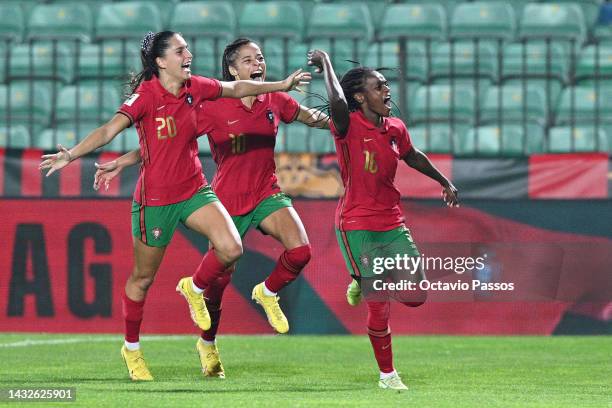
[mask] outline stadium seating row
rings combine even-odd
[[[500,37],[507,41],[522,37],[550,35],[584,41],[590,29],[597,38],[609,40],[605,30],[599,30],[594,26],[602,0],[585,0],[578,2],[559,0],[544,3],[517,1],[463,2],[459,1],[419,2],[412,1],[390,4],[378,1],[318,3],[290,1],[241,2],[237,9],[229,2],[218,0],[178,2],[158,1],[135,1],[111,3],[88,1],[76,1],[36,4],[26,12],[13,1],[0,2],[0,36],[9,36],[19,40],[46,37],[78,38],[87,41],[120,37],[140,37],[148,30],[157,31],[170,27],[187,35],[211,35],[230,38],[239,34],[288,37],[298,40],[332,35],[340,37],[356,37],[371,40],[376,31],[381,39],[400,35],[423,36],[440,40],[450,37],[461,38],[475,35]]]
[[[452,84],[415,85],[415,89],[406,93],[409,98],[406,115],[412,130],[427,129],[427,138],[447,140],[445,144],[431,141],[424,143],[431,151],[452,148],[455,134],[462,135],[472,126],[497,127],[504,129],[526,129],[534,126],[542,131],[528,133],[531,139],[553,127],[574,125],[589,128],[601,127],[611,129],[602,133],[606,138],[602,144],[591,145],[593,149],[600,151],[612,151],[612,83],[601,83],[598,93],[592,85],[547,89],[546,83],[516,80],[505,83],[501,86],[486,86],[480,98],[472,85]],[[53,128],[83,136],[112,115],[122,101],[117,84],[101,81],[86,81],[73,85],[61,86],[56,82],[34,81],[16,81],[8,85],[0,85],[0,124],[23,125],[32,135],[32,145],[46,150],[57,143],[58,132],[44,133],[45,128]],[[310,106],[322,105],[322,100],[316,95],[325,96],[324,84],[320,81],[314,81],[303,94],[293,92],[293,96],[303,104]],[[293,140],[303,139],[306,144],[308,138],[303,136],[317,131],[298,126],[291,126],[293,135],[286,137]],[[6,137],[6,145],[17,148],[22,142]],[[124,150],[123,142],[118,141],[109,148]],[[396,85],[391,84],[394,98],[398,95]],[[296,144],[291,142],[287,149],[296,150]],[[543,148],[531,148],[527,151],[539,151]],[[516,131],[505,130],[503,134]]]
[[[543,127],[532,124],[528,125],[506,124],[494,126],[467,127],[460,131],[446,124],[431,124],[429,125],[411,127],[410,132],[414,145],[426,152],[453,154],[461,156],[520,156],[538,153],[594,152],[598,151],[605,152],[612,127],[576,126],[557,126],[550,128],[547,137]],[[54,129],[49,128],[35,134],[33,143],[30,142],[30,133],[25,125],[15,125],[10,127],[10,133],[6,126],[0,126],[0,148],[36,148],[44,150],[53,150],[58,142],[69,147],[77,143],[79,134],[85,134],[96,127],[95,122],[76,127],[61,127]],[[310,130],[301,124],[281,125],[277,139],[276,152],[299,153],[309,152],[323,154],[335,152],[334,142],[328,130]],[[108,145],[102,148],[103,151],[127,151],[138,148],[138,136],[134,128],[130,128],[119,135]],[[210,154],[210,147],[206,138],[199,138],[200,152]]]

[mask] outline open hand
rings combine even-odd
[[[442,192],[442,197],[444,201],[448,207],[459,207],[458,191],[454,185],[453,184],[449,182],[447,186],[445,186]]]
[[[117,161],[115,160],[109,162],[100,164],[94,163],[97,170],[94,176],[94,181],[93,188],[97,191],[101,185],[104,185],[105,190],[108,190],[110,183],[122,170],[118,165]]]
[[[305,72],[301,69],[299,69],[293,73],[286,78],[283,82],[285,83],[285,91],[287,92],[295,89],[301,85],[308,85],[312,77],[309,72]]]

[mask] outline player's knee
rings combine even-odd
[[[311,244],[306,244],[301,246],[300,246],[286,251],[286,259],[296,270],[300,271],[307,265],[311,258]]]
[[[233,241],[232,242],[217,246],[215,248],[218,257],[220,261],[226,264],[232,264],[239,259],[243,252],[243,248],[240,242]]]
[[[144,274],[140,271],[135,270],[130,279],[130,283],[135,286],[143,292],[147,292],[150,287],[154,281],[154,274]]]
[[[423,305],[426,301],[428,296],[426,291],[418,291],[411,296],[411,298],[406,301],[404,301],[401,303],[409,307],[418,307]]]

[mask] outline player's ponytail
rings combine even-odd
[[[149,80],[154,76],[159,76],[159,68],[156,62],[156,58],[163,57],[169,46],[170,38],[176,34],[176,32],[170,31],[163,31],[158,33],[148,32],[141,42],[140,56],[143,69],[138,74],[131,74],[130,78],[127,85],[128,88],[126,97],[132,95],[141,83],[141,82]]]

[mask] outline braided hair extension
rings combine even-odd
[[[141,42],[140,56],[143,69],[137,74],[131,73],[128,81],[126,85],[126,96],[128,97],[132,95],[143,81],[150,80],[154,75],[159,77],[159,68],[156,62],[156,58],[163,57],[169,46],[170,38],[178,33],[171,31],[164,31],[156,33],[149,31],[145,36]]]

